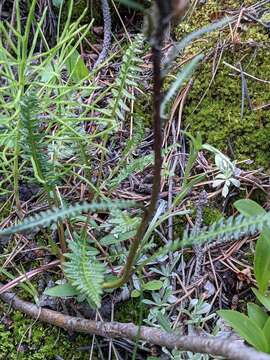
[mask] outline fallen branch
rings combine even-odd
[[[212,337],[201,337],[183,336],[170,333],[154,328],[143,326],[140,329],[140,339],[159,346],[164,346],[170,349],[180,349],[184,351],[190,351],[196,353],[204,353],[222,357],[233,360],[270,360],[270,355],[258,352],[251,348],[239,343]],[[63,328],[67,330],[72,331],[98,335],[109,338],[121,338],[136,339],[138,335],[138,327],[131,323],[105,322],[89,320],[81,318],[64,315],[58,312],[44,308],[40,308],[34,304],[22,300],[13,293],[5,293],[0,295],[1,299],[15,309],[24,313],[37,320]]]

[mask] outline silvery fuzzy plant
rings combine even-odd
[[[214,147],[208,144],[203,144],[203,148],[211,152],[215,155],[215,164],[219,172],[215,177],[212,185],[214,188],[218,188],[222,187],[222,195],[225,199],[228,196],[231,186],[238,188],[240,188],[240,181],[236,177],[242,173],[240,169],[236,167],[236,161],[231,161],[229,157],[224,154]]]

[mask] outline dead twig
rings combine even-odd
[[[156,328],[141,326],[139,333],[138,326],[131,323],[108,322],[89,320],[82,318],[65,315],[55,311],[39,307],[34,304],[22,300],[13,293],[0,294],[1,299],[15,309],[43,322],[47,323],[72,331],[93,334],[109,338],[122,338],[135,339],[139,336],[140,339],[160,346],[164,346],[170,349],[180,349],[184,351],[190,351],[196,353],[205,353],[223,357],[227,359],[236,360],[270,360],[270,355],[262,353],[237,342],[211,337],[187,336],[182,336],[176,333],[167,333]]]

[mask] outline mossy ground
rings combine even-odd
[[[0,331],[0,360],[4,359],[15,360],[55,360],[58,356],[66,360],[77,359],[89,359],[89,352],[83,352],[78,349],[81,346],[87,346],[91,345],[91,336],[87,335],[70,335],[65,331],[53,326],[43,324],[27,317],[21,313],[16,311],[9,313],[8,307],[0,303],[0,312],[1,316]]]
[[[197,41],[187,49],[186,53],[196,53],[204,48],[206,53],[217,45],[218,40],[224,44],[222,57],[210,88],[208,90],[213,74],[214,60],[203,62],[200,68],[196,73],[193,86],[189,94],[184,113],[185,125],[193,134],[200,132],[204,141],[219,148],[233,158],[239,160],[250,159],[254,161],[253,167],[262,166],[267,170],[269,166],[270,136],[270,113],[269,108],[254,110],[270,102],[270,84],[245,76],[248,92],[253,108],[249,110],[246,97],[244,104],[244,111],[241,117],[243,83],[240,73],[227,66],[225,62],[237,68],[241,65],[243,71],[257,78],[269,81],[270,65],[268,58],[269,48],[269,34],[262,26],[243,22],[233,42],[230,30],[224,30],[221,35],[217,32],[212,33]],[[194,12],[191,17],[177,27],[176,36],[181,39],[185,34],[209,23],[221,17],[222,11],[221,6],[218,1],[212,0]],[[238,1],[224,1],[222,9],[239,8]]]
[[[131,298],[131,299],[120,304],[117,308],[115,316],[115,320],[121,322],[132,322],[137,325],[141,324],[140,323],[140,313],[142,310],[142,318],[147,318],[149,309],[148,309],[146,305],[140,302],[140,299],[136,298]]]

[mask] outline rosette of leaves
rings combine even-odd
[[[224,154],[214,147],[208,144],[204,144],[202,147],[207,150],[211,152],[215,155],[215,164],[219,172],[215,177],[212,185],[214,188],[218,188],[222,187],[222,195],[225,199],[229,193],[230,186],[240,187],[240,181],[236,177],[240,170],[236,166],[236,162],[232,161]]]

